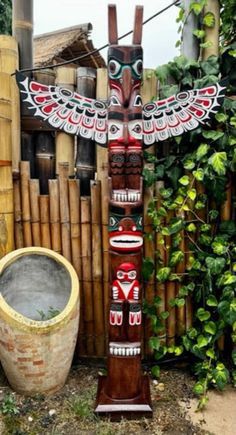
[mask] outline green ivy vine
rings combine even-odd
[[[150,202],[148,212],[154,231],[159,234],[159,248],[156,253],[157,265],[155,272],[156,279],[161,284],[170,281],[179,282],[178,293],[169,303],[169,309],[161,312],[162,299],[156,296],[151,304],[144,303],[144,312],[151,320],[153,334],[149,341],[155,360],[159,360],[169,353],[178,356],[183,353],[190,353],[194,359],[194,373],[198,377],[193,390],[199,397],[198,409],[204,408],[208,400],[207,390],[212,386],[222,390],[229,381],[236,387],[236,243],[235,205],[236,157],[236,101],[234,97],[236,80],[235,55],[236,44],[233,38],[229,39],[229,35],[235,27],[232,17],[232,8],[236,9],[233,2],[227,2],[222,1],[224,22],[221,27],[223,45],[220,57],[212,56],[204,61],[193,61],[180,56],[167,64],[157,68],[156,73],[161,85],[162,98],[183,89],[198,88],[212,84],[227,75],[229,80],[228,92],[221,109],[208,124],[158,147],[156,156],[146,153],[147,161],[155,164],[155,171],[144,169],[145,185],[152,186],[158,181],[162,182],[158,195]],[[162,339],[165,321],[173,310],[183,307],[191,296],[194,309],[193,325],[178,337],[175,345],[163,345]],[[147,257],[144,261],[144,279],[154,272],[154,263]],[[196,13],[201,13],[207,1],[192,2],[192,10]],[[163,264],[160,253],[163,248],[168,250],[168,262]],[[232,214],[225,219],[229,198],[231,194]],[[183,233],[186,241],[187,251],[180,248]],[[159,376],[159,366],[155,365],[152,369],[153,376]],[[179,266],[184,263],[184,272],[178,273]],[[184,20],[182,9],[179,19]]]

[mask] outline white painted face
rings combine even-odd
[[[122,122],[111,120],[109,120],[108,123],[108,141],[117,140],[123,137],[124,124]]]

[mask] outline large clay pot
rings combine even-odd
[[[0,359],[9,382],[13,389],[23,394],[30,395],[37,393],[50,394],[61,388],[65,382],[70,369],[77,337],[79,321],[79,285],[77,275],[70,263],[62,256],[48,249],[36,247],[30,247],[16,250],[10,253],[0,260]],[[48,320],[40,320],[51,311],[58,310],[59,314]]]

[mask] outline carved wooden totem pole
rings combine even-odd
[[[143,64],[141,43],[143,7],[136,6],[133,40],[133,44],[129,46],[118,46],[116,10],[115,5],[109,5],[109,37],[108,68],[110,91],[110,96],[107,103],[84,97],[67,89],[44,85],[17,73],[17,79],[23,101],[35,115],[55,128],[93,140],[103,146],[108,146],[109,164],[109,186],[110,190],[109,211],[109,259],[110,281],[109,332],[108,365],[108,374],[99,380],[95,413],[100,414],[107,414],[114,417],[125,416],[152,416],[148,378],[142,374],[141,365],[142,299],[142,282],[141,271],[143,236],[143,195],[142,178],[143,146],[149,146],[156,142],[165,140],[196,128],[209,120],[212,114],[216,113],[224,97],[225,83],[216,84],[200,89],[182,91],[166,99],[154,101],[142,106],[140,91]]]
[[[108,71],[110,94],[108,109],[108,142],[110,191],[109,214],[110,298],[108,366],[108,375],[99,381],[96,412],[100,414],[104,413],[129,415],[135,412],[147,416],[152,414],[148,381],[147,377],[142,375],[141,368],[142,298],[141,268],[143,237],[143,206],[142,173],[143,154],[142,145],[142,104],[140,92],[143,64],[143,54],[141,44],[143,7],[136,7],[133,40],[132,46],[118,46],[118,40],[116,10],[115,6],[109,5],[109,34]]]

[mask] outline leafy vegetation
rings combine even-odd
[[[0,34],[11,34],[12,12],[12,0],[0,0]]]
[[[221,47],[221,56],[211,56],[206,60],[193,61],[180,56],[167,64],[157,68],[156,73],[161,84],[162,97],[168,96],[179,90],[202,87],[216,82],[227,74],[229,78],[228,94],[218,114],[205,126],[159,146],[156,156],[146,153],[147,161],[155,164],[155,171],[150,173],[146,168],[144,174],[146,184],[150,186],[157,182],[159,187],[156,195],[150,203],[148,213],[152,221],[154,230],[158,233],[159,249],[156,253],[157,263],[156,278],[160,284],[172,282],[176,283],[177,293],[169,302],[169,306],[162,310],[163,302],[160,296],[156,297],[152,304],[144,303],[144,312],[151,319],[153,334],[149,342],[155,359],[159,360],[169,353],[178,356],[184,352],[190,353],[194,358],[194,371],[198,379],[193,390],[199,397],[199,408],[204,407],[208,402],[207,389],[212,386],[222,390],[230,380],[236,386],[236,295],[235,291],[236,273],[236,228],[234,216],[235,204],[233,185],[235,181],[236,161],[236,100],[230,96],[236,91],[235,44],[235,2],[222,2]],[[169,342],[163,344],[162,338],[165,333],[165,322],[174,312],[177,320],[178,338],[175,345]],[[204,16],[203,11],[206,1],[192,2],[191,9],[194,13],[201,16],[201,25],[213,27],[215,17],[210,14]],[[178,315],[191,298],[194,308],[193,324],[184,331],[185,327],[180,322]],[[154,265],[149,258],[144,261],[144,278],[153,273]],[[206,47],[204,28],[200,27],[193,32],[200,40],[200,47]],[[178,20],[181,24],[180,33],[187,16],[181,8]],[[153,366],[153,375],[159,376],[159,366]],[[233,205],[231,215],[228,210]]]
[[[48,312],[46,313],[42,310],[37,310],[37,312],[38,312],[40,316],[42,321],[50,320],[51,319],[55,317],[60,314],[60,310],[58,310],[50,306],[49,305]]]

